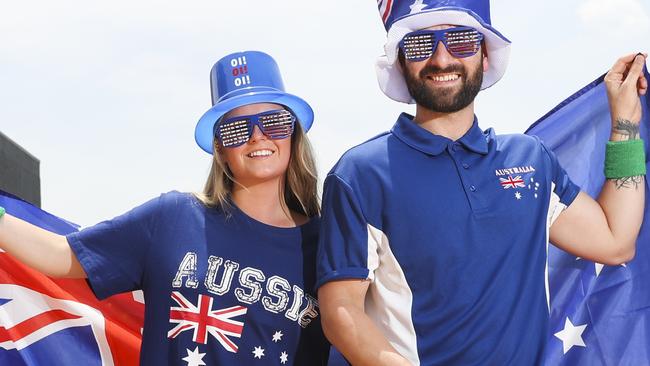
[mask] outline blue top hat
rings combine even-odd
[[[409,94],[398,60],[398,45],[402,38],[410,32],[438,25],[446,24],[473,27],[483,33],[488,57],[488,70],[484,73],[482,89],[488,88],[500,80],[506,70],[509,59],[511,42],[504,36],[491,26],[491,21],[489,0],[378,0],[378,8],[383,22],[388,33],[385,48],[385,54],[379,58],[376,64],[376,69],[380,86],[383,92],[392,99],[410,104],[415,102]]]
[[[213,150],[214,128],[215,123],[225,114],[234,108],[255,103],[273,103],[285,106],[295,114],[304,131],[308,131],[313,123],[314,115],[313,111],[309,104],[299,97],[286,93],[278,65],[272,57],[265,53],[257,51],[245,51],[228,55],[217,61],[211,70],[210,76],[213,107],[206,112],[198,121],[195,131],[195,139],[198,145],[205,151],[212,154]]]

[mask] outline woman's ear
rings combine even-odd
[[[214,159],[218,160],[225,168],[229,169],[227,156],[224,152],[224,148],[220,145],[215,143],[214,155]]]

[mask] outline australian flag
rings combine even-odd
[[[103,301],[97,300],[85,280],[53,279],[43,275],[14,260],[9,254],[0,251],[0,365],[47,365],[51,366],[76,365],[138,365],[144,310],[143,301],[138,293],[117,295]],[[7,193],[0,191],[0,205],[13,215],[40,227],[59,234],[66,234],[77,230],[76,226],[41,210]]]
[[[608,365],[650,365],[650,208],[648,201],[650,194],[647,178],[645,182],[646,201],[644,221],[637,242],[636,256],[631,262],[621,266],[605,266],[575,257],[552,246],[549,246],[550,328],[545,355],[545,365]],[[604,163],[605,145],[609,138],[611,122],[603,75],[570,97],[531,126],[526,133],[539,136],[555,153],[573,181],[592,197],[597,197],[604,182]],[[646,142],[646,156],[650,158],[650,136],[648,130],[650,126],[650,99],[647,95],[642,97],[643,114],[641,124],[641,138]],[[650,76],[646,68],[645,77],[650,81]]]

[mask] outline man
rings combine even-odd
[[[325,334],[353,365],[531,365],[541,363],[549,314],[545,269],[548,241],[577,256],[605,264],[619,264],[633,259],[636,239],[643,217],[645,159],[638,133],[641,110],[639,96],[647,91],[647,82],[641,72],[646,55],[628,55],[617,61],[606,77],[612,120],[611,142],[607,145],[606,172],[607,180],[597,201],[578,190],[553,155],[537,138],[524,135],[497,136],[492,130],[482,131],[474,114],[474,99],[479,91],[499,81],[507,65],[510,42],[490,25],[489,0],[423,1],[379,1],[380,10],[388,32],[386,54],[377,64],[380,88],[392,99],[417,105],[415,118],[402,113],[391,130],[348,151],[326,177],[323,202],[323,220],[318,263],[319,300]]]

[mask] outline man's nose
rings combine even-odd
[[[437,45],[435,51],[428,60],[428,63],[440,67],[438,68],[443,68],[447,66],[455,61],[455,57],[449,53],[446,47],[442,41],[437,41]]]

